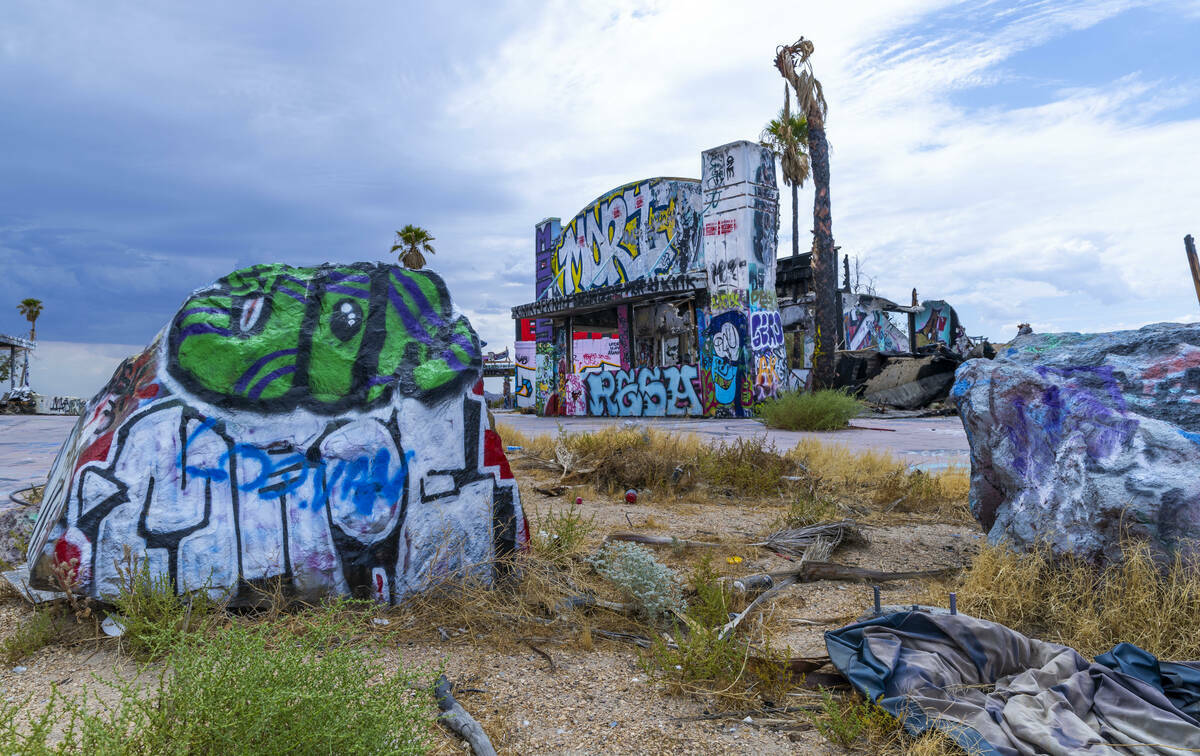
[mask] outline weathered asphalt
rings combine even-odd
[[[528,435],[556,433],[560,424],[568,432],[590,431],[628,422],[674,432],[695,434],[706,440],[730,440],[764,435],[780,449],[789,449],[805,437],[845,448],[851,454],[869,450],[889,452],[907,464],[927,470],[944,469],[951,466],[969,467],[969,447],[958,417],[904,418],[882,418],[864,417],[854,420],[850,429],[828,432],[803,432],[768,429],[754,420],[642,418],[630,420],[619,418],[548,418],[498,411],[497,419]],[[7,499],[8,493],[45,480],[54,458],[77,418],[66,416],[1,415],[0,420],[0,498]]]
[[[78,418],[73,416],[0,415],[0,502],[7,502],[9,493],[45,481],[59,448],[66,439]]]
[[[731,440],[765,435],[779,450],[790,449],[803,439],[813,439],[825,444],[842,447],[852,454],[869,450],[890,453],[907,464],[929,471],[955,466],[969,468],[969,445],[959,417],[897,418],[864,416],[853,420],[849,429],[825,432],[807,432],[770,429],[755,420],[743,419],[602,418],[586,417],[541,417],[510,412],[494,412],[497,422],[502,422],[527,435],[555,434],[560,424],[567,433],[599,430],[604,427],[629,422],[666,431],[695,434],[706,440]]]

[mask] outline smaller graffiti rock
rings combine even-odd
[[[1137,331],[1097,334],[1048,334],[1020,337],[995,360],[970,360],[958,369],[951,397],[958,409],[971,446],[971,510],[994,542],[1004,541],[1024,550],[1046,541],[1057,554],[1073,554],[1099,564],[1119,561],[1121,534],[1147,539],[1158,557],[1199,557],[1200,524],[1200,325],[1156,324]]]
[[[489,423],[482,391],[480,341],[436,274],[379,264],[359,263],[301,268],[271,263],[238,270],[193,293],[145,351],[124,361],[105,387],[91,399],[52,467],[28,553],[32,586],[48,590],[65,570],[79,595],[103,598],[115,596],[122,581],[120,563],[127,553],[181,592],[203,590],[241,604],[257,602],[261,587],[279,582],[288,594],[309,599],[331,594],[353,594],[392,604],[442,578],[469,572],[487,580],[497,558],[527,543],[527,528],[501,440]]]

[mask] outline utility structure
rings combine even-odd
[[[1193,236],[1189,234],[1184,237],[1185,250],[1188,260],[1190,270],[1199,302],[1200,300],[1200,260],[1198,258]]]

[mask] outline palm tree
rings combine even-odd
[[[36,341],[36,321],[42,312],[43,308],[43,301],[33,298],[26,298],[20,302],[17,308],[22,315],[31,323],[30,338],[31,341]]]
[[[760,136],[760,143],[767,147],[780,159],[785,183],[792,188],[792,235],[793,257],[799,254],[798,190],[810,176],[810,165],[807,152],[807,120],[801,115],[790,115],[790,90],[785,82],[785,105],[778,118],[772,119],[764,128]]]
[[[435,251],[430,243],[436,239],[427,231],[423,228],[408,224],[396,233],[397,239],[390,251],[395,252],[401,249],[400,260],[403,265],[410,269],[422,269],[426,263],[423,251],[434,255]]]
[[[820,82],[814,77],[810,58],[815,48],[811,41],[802,37],[793,44],[778,47],[774,64],[796,95],[799,111],[804,115],[807,127],[808,154],[815,187],[812,266],[814,286],[814,316],[816,333],[813,370],[814,385],[825,388],[832,387],[834,375],[834,356],[837,322],[841,315],[837,313],[835,293],[837,282],[836,260],[831,225],[829,156],[825,130],[827,105]],[[790,99],[785,98],[784,121],[789,117]]]

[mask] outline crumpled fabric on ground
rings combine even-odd
[[[1091,663],[1070,647],[1029,638],[1007,627],[968,616],[909,611],[880,616],[824,634],[833,665],[864,695],[901,720],[913,734],[937,727],[970,753],[1009,756],[1040,754],[1197,754],[1200,742],[1200,662],[1162,662],[1136,646],[1124,642]]]

